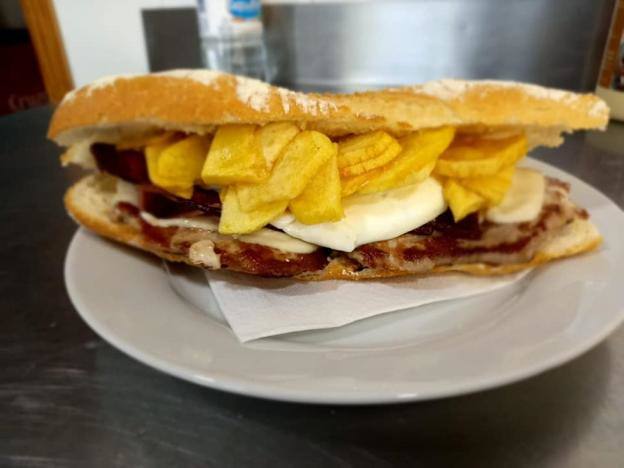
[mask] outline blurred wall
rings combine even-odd
[[[593,89],[615,0],[374,0],[322,1],[264,0],[263,11],[274,81],[285,86],[307,90],[353,90],[418,82],[444,77],[515,79],[576,90]],[[54,0],[73,76],[78,86],[104,75],[133,72],[138,73],[181,66],[196,67],[201,65],[197,53],[195,0]]]
[[[0,0],[0,29],[14,29],[25,28],[25,22],[20,7],[19,0]]]
[[[0,70],[0,115],[16,112],[47,103],[47,98],[37,60],[21,11],[19,0],[0,0]]]
[[[163,9],[175,7],[194,7],[194,0],[53,0],[72,76],[76,86],[80,86],[106,75],[125,73],[144,73],[149,71],[147,51],[143,29],[142,16],[142,9]],[[186,30],[181,30],[177,33],[181,35],[187,34]]]

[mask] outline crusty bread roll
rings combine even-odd
[[[90,156],[89,145],[93,142],[115,143],[167,130],[204,134],[213,132],[216,126],[229,123],[263,124],[280,121],[292,121],[303,127],[336,136],[382,130],[397,136],[420,129],[453,126],[461,133],[487,134],[491,136],[522,132],[528,136],[529,149],[540,145],[555,146],[561,143],[561,133],[582,129],[604,129],[608,121],[608,107],[597,97],[513,82],[442,80],[414,86],[352,94],[304,94],[272,86],[256,80],[205,70],[175,70],[156,74],[104,78],[68,94],[57,109],[50,124],[48,136],[60,145],[70,147],[64,161],[79,162]],[[71,187],[64,199],[70,214],[81,224],[103,236],[150,252],[168,260],[193,264],[187,256],[168,253],[142,235],[139,224],[115,219],[112,198],[100,190],[91,175]],[[600,244],[600,235],[589,221],[579,218],[564,228],[544,244],[530,262],[500,265],[477,263],[438,266],[428,273],[455,271],[486,275],[505,274],[592,249]],[[341,267],[340,262],[332,262],[324,270],[300,275],[298,279],[313,280],[338,279],[368,279],[411,274],[407,272],[367,269],[356,271]]]
[[[334,136],[380,129],[399,134],[420,129],[451,125],[467,131],[520,130],[527,133],[531,147],[542,145],[554,146],[560,143],[560,133],[581,129],[603,129],[608,121],[608,108],[600,98],[589,94],[585,95],[512,82],[442,80],[415,86],[348,95],[306,94],[280,88],[255,80],[207,70],[175,70],[151,75],[123,76],[104,78],[70,93],[64,99],[53,116],[48,136],[64,147],[88,139],[113,142],[139,133],[165,129],[204,133],[211,131],[217,125],[228,123],[243,123],[264,124],[276,121],[293,121]]]

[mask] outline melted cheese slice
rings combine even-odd
[[[265,228],[250,234],[237,236],[227,236],[244,242],[267,246],[287,252],[302,254],[313,252],[319,247],[292,237],[285,233]],[[158,227],[175,227],[206,230],[212,232],[218,232],[218,221],[213,218],[202,216],[190,218],[158,218],[147,212],[141,211],[140,215],[143,220],[149,224]],[[112,203],[125,202],[139,207],[139,193],[137,189],[134,185],[117,178],[116,183],[116,190],[112,198]]]
[[[545,179],[543,175],[537,171],[524,168],[517,168],[514,173],[511,185],[508,191],[500,204],[487,210],[486,215],[486,219],[491,222],[503,224],[510,223],[520,223],[532,221],[538,216],[542,208],[545,191]]]
[[[286,214],[275,220],[272,224],[294,237],[311,243],[341,251],[350,252],[360,245],[394,238],[421,226],[434,219],[448,208],[444,199],[441,185],[431,177],[420,183],[380,193],[347,197],[343,200],[344,218],[337,222],[308,225],[299,222],[290,214]]]
[[[231,238],[236,239],[242,242],[267,246],[287,252],[302,254],[314,252],[318,248],[317,246],[292,237],[285,233],[269,229],[264,228],[250,234],[245,235],[223,236],[225,238]],[[218,222],[213,218],[202,216],[190,218],[157,218],[146,212],[140,212],[141,218],[149,224],[158,227],[177,227],[204,230],[217,233],[218,229]]]
[[[210,240],[203,240],[196,242],[190,246],[188,255],[191,262],[205,266],[212,269],[219,269],[221,266],[220,257],[214,250],[215,246],[214,242]]]
[[[139,192],[135,185],[132,184],[121,179],[116,179],[116,189],[112,197],[111,203],[115,205],[120,202],[128,203],[135,206],[139,206],[139,201],[140,197]]]

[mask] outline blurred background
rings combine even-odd
[[[262,4],[262,22],[266,47],[267,76],[272,82],[295,89],[348,91],[420,82],[444,77],[513,79],[574,90],[591,90],[595,88],[615,0],[309,0],[264,0]],[[46,93],[53,102],[58,101],[67,90],[106,75],[202,66],[202,49],[200,43],[196,1],[187,0],[1,0],[0,5],[0,52],[4,73],[0,75],[0,113],[12,112],[46,102]]]
[[[32,107],[45,104],[48,100],[43,81],[38,64],[37,59],[18,1],[0,0],[0,61],[2,73],[0,73],[0,115],[12,113]]]

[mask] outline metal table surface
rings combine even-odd
[[[610,338],[581,357],[561,367],[525,381],[486,392],[428,402],[390,406],[342,407],[301,405],[264,401],[210,390],[170,377],[136,362],[105,343],[88,328],[76,314],[66,294],[63,279],[63,263],[66,249],[76,226],[64,213],[60,195],[77,173],[58,168],[58,149],[44,137],[51,110],[43,107],[0,119],[0,467],[61,467],[284,466],[325,467],[372,466],[513,466],[608,467],[623,466],[624,450],[624,329],[617,330]],[[613,123],[605,134],[573,135],[562,148],[538,153],[600,189],[624,207],[624,126]]]

